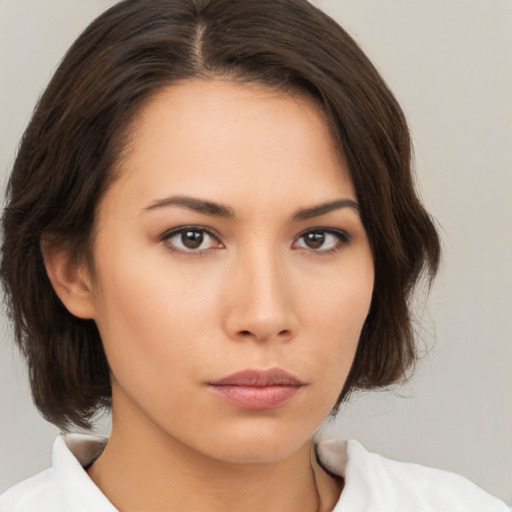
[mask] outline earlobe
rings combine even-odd
[[[65,244],[47,240],[41,240],[41,249],[47,273],[54,290],[69,312],[80,318],[87,319],[91,319],[95,317],[95,311],[92,290],[92,282],[90,277],[90,273],[84,260],[76,258]]]

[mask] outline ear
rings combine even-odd
[[[95,317],[95,310],[92,291],[92,282],[87,264],[84,258],[78,258],[72,254],[66,244],[52,240],[45,239],[41,241],[41,249],[47,273],[49,278],[56,293],[69,312],[75,316],[84,319],[91,319]]]

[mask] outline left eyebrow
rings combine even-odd
[[[339,199],[297,211],[293,216],[293,221],[299,221],[321,216],[338,209],[347,208],[354,210],[358,214],[360,214],[359,206],[357,202],[351,199]]]

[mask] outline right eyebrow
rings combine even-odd
[[[201,199],[187,196],[172,196],[166,198],[160,199],[153,202],[144,208],[144,211],[149,211],[157,209],[176,205],[198,212],[205,215],[217,217],[230,218],[234,217],[234,211],[228,206]]]

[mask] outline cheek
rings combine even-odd
[[[315,296],[309,298],[309,332],[304,333],[307,338],[316,340],[312,347],[315,352],[315,357],[317,368],[324,373],[324,380],[329,386],[333,386],[337,394],[341,391],[353,361],[362,329],[370,308],[373,290],[373,268],[371,264],[366,264],[361,271],[343,275],[338,278],[333,277],[331,285],[321,290],[317,290]]]
[[[211,341],[213,318],[212,304],[204,298],[191,300],[190,288],[187,284],[180,286],[176,275],[173,288],[165,284],[170,276],[148,271],[144,273],[124,273],[120,283],[117,273],[103,282],[112,291],[115,287],[119,293],[105,295],[102,302],[103,312],[99,320],[99,328],[113,377],[113,391],[117,415],[126,418],[147,418],[168,430],[176,429],[186,431],[193,425],[201,425],[200,411],[209,410],[200,404],[202,397],[200,383],[211,371],[209,367],[215,359]],[[132,415],[133,405],[143,414]],[[198,406],[190,408],[191,402]],[[180,411],[179,419],[175,414]]]
[[[192,281],[176,274],[169,265],[141,264],[126,257],[117,259],[117,265],[103,264],[100,277],[102,288],[97,297],[97,322],[111,369],[118,380],[128,379],[146,389],[152,385],[157,389],[170,385],[185,377],[185,369],[194,367],[188,363],[201,361],[198,355],[210,352],[209,340],[215,319],[215,301],[211,294],[206,293],[209,283],[199,280]]]

